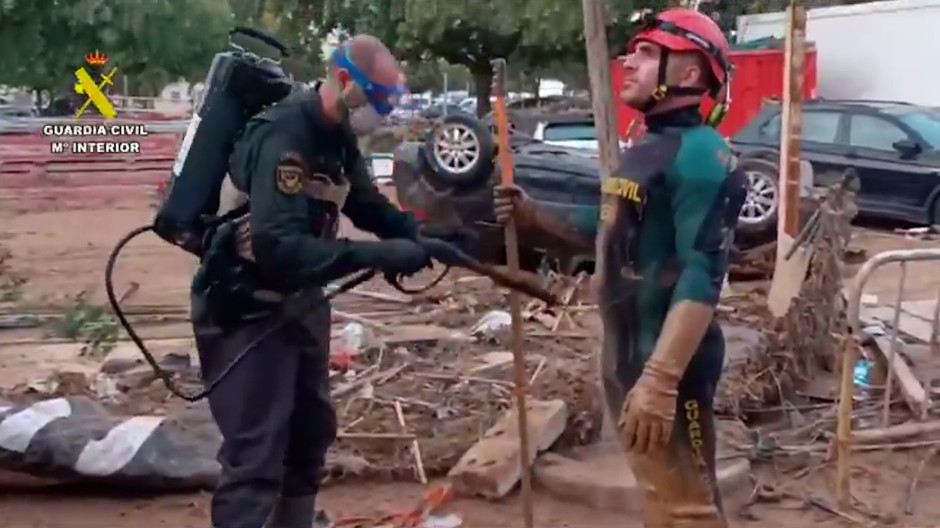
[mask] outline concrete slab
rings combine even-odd
[[[544,454],[537,459],[533,468],[533,477],[535,485],[561,499],[602,510],[623,513],[639,514],[642,510],[643,497],[620,445],[614,442],[602,442],[589,446],[584,446],[564,455],[553,453]],[[718,465],[718,482],[725,502],[737,502],[733,497],[745,490],[749,491],[750,462],[743,456],[732,458],[720,455]]]
[[[447,475],[457,493],[464,496],[478,496],[495,499],[505,496],[522,477],[519,431],[517,414],[514,408],[505,412],[500,420],[473,446],[466,452]],[[563,400],[543,401],[529,398],[526,405],[528,422],[530,460],[551,446],[564,431],[567,423],[567,406]]]

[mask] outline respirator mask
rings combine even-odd
[[[349,124],[352,131],[358,136],[365,136],[370,134],[376,130],[383,122],[384,118],[368,101],[359,84],[354,84],[352,90],[343,93],[342,98],[342,104],[345,106]]]

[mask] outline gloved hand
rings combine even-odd
[[[432,262],[430,256],[421,244],[409,239],[389,239],[370,243],[370,259],[374,266],[390,276],[407,276],[415,274],[423,269],[432,267]]]
[[[509,222],[510,219],[514,219],[518,225],[529,225],[533,222],[534,210],[534,204],[520,187],[513,185],[496,185],[494,188],[494,211],[497,221],[504,224]]]
[[[679,377],[662,366],[652,357],[645,367],[642,375],[626,396],[618,426],[621,440],[626,450],[639,454],[643,454],[655,449],[664,447],[668,443],[674,424]]]
[[[479,237],[477,233],[471,229],[460,227],[454,227],[430,224],[422,224],[419,228],[418,233],[420,237],[439,239],[455,246],[463,252],[471,256],[477,256],[479,249]]]

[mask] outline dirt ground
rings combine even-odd
[[[16,306],[34,311],[52,311],[67,304],[83,291],[97,302],[103,301],[103,271],[108,253],[119,238],[131,228],[151,221],[150,193],[160,175],[143,174],[105,181],[91,177],[57,182],[6,181],[0,185],[0,244],[13,252],[9,265],[27,280]],[[783,527],[864,525],[910,527],[940,526],[940,470],[936,461],[929,463],[919,483],[913,516],[902,514],[909,483],[926,451],[922,448],[894,452],[884,451],[856,455],[853,471],[858,512],[851,513],[859,524],[826,512],[824,507],[782,495],[752,507],[748,515],[740,516],[738,506],[728,507],[733,526]],[[208,495],[204,493],[150,497],[88,495],[87,490],[67,489],[54,493],[0,492],[0,525],[4,528],[119,528],[162,526],[181,528],[208,527]],[[136,283],[137,291],[128,297],[127,306],[186,308],[189,280],[197,262],[149,234],[130,244],[118,264],[115,285],[119,295]],[[368,515],[409,509],[423,490],[417,485],[402,483],[349,483],[326,488],[321,503],[336,516]],[[641,527],[640,521],[565,503],[541,493],[536,495],[536,526],[548,528],[606,528]],[[445,508],[463,517],[464,526],[474,528],[513,528],[522,526],[518,499],[516,495],[500,503],[469,500],[456,501]],[[772,468],[760,468],[756,474],[759,481],[803,498],[807,492],[826,501],[832,501],[833,466],[820,460],[814,471],[805,472],[797,479],[791,474],[775,474]],[[902,238],[876,229],[859,229],[857,243],[872,254],[884,250],[936,246],[938,242]],[[937,264],[912,264],[905,289],[910,298],[929,298],[940,292],[940,271]],[[896,289],[898,271],[886,268],[874,276],[866,292],[889,300]],[[185,336],[187,324],[172,327]],[[8,374],[0,370],[0,381]]]

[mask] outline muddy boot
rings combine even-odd
[[[303,496],[299,497],[279,497],[272,516],[265,528],[332,528],[333,524],[323,510],[314,511],[315,501],[315,496]]]
[[[680,467],[681,461],[664,449],[657,453],[648,453],[644,456],[629,456],[630,464],[634,472],[636,479],[644,494],[643,520],[645,528],[727,528],[728,524],[717,503],[714,489],[706,473],[695,471],[692,467]]]

